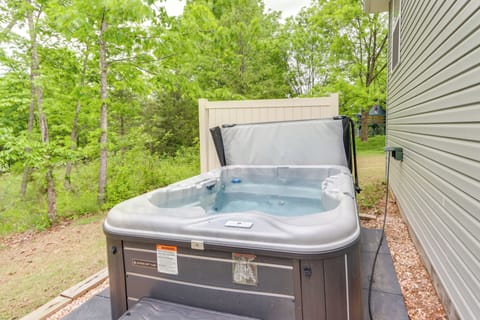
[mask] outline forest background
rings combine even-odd
[[[262,0],[188,0],[182,14],[176,17],[168,16],[160,0],[0,0],[0,235],[34,228],[43,229],[62,219],[103,211],[128,198],[198,173],[198,99],[222,100],[307,97],[321,96],[333,92],[340,92],[340,113],[353,116],[360,112],[366,116],[371,106],[378,104],[385,107],[387,58],[387,17],[383,15],[366,15],[361,0],[319,0],[304,8],[295,16],[282,21],[280,12],[266,10]]]

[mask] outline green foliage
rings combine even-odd
[[[43,198],[44,196],[39,191],[40,185],[36,180],[32,180],[30,186],[31,191],[23,198],[19,196],[21,175],[17,174],[3,174],[0,178],[0,235],[13,232],[24,231],[33,228],[40,230],[46,229],[50,225],[46,213],[46,204]]]
[[[15,135],[13,129],[6,127],[8,128],[0,128],[0,172],[7,172],[13,169],[22,170],[24,166],[36,168],[43,168],[51,162],[47,155],[50,154],[58,154],[62,149],[54,149],[49,151],[49,147],[42,144],[37,140],[29,138],[25,131]]]
[[[26,129],[28,118],[28,110],[30,101],[29,98],[29,87],[27,75],[22,72],[11,72],[0,77],[0,128],[12,128],[14,134]]]
[[[317,96],[340,91],[340,109],[342,114],[352,115],[376,103],[385,105],[385,70],[386,56],[382,40],[386,35],[385,16],[363,14],[360,0],[338,0],[313,2],[297,16],[282,24],[279,13],[265,11],[263,0],[188,0],[183,15],[168,18],[161,2],[145,0],[53,0],[47,1],[34,0],[30,1],[7,1],[0,6],[0,70],[0,199],[5,207],[0,207],[0,233],[23,230],[36,225],[40,228],[49,227],[45,215],[45,172],[53,167],[59,217],[75,217],[102,210],[130,197],[198,173],[198,98],[213,100],[283,98],[294,96]],[[100,105],[99,35],[102,18],[109,25],[104,35],[108,68],[108,147],[109,155],[107,193],[107,202],[103,208],[97,207],[99,140],[102,132],[99,128]],[[31,95],[32,34],[36,42],[39,64],[34,83],[42,88],[42,107],[47,119],[49,143],[41,143],[38,106]],[[23,198],[18,195],[21,180],[19,175],[26,167],[31,169],[27,193]],[[358,142],[360,152],[372,153],[381,143],[377,137],[370,139],[368,147]],[[34,13],[35,27],[31,34],[17,33],[17,29],[27,30],[26,13]],[[73,164],[69,187],[63,187],[65,167],[69,163]],[[35,107],[32,130],[28,130],[30,106]],[[76,118],[76,131],[72,130]]]
[[[263,4],[255,0],[237,0],[233,1],[215,1],[207,2],[217,18],[218,31],[212,35],[215,46],[212,51],[215,55],[212,60],[217,62],[214,81],[219,84],[230,89],[232,94],[237,94],[247,98],[275,98],[286,97],[290,92],[286,79],[288,69],[286,49],[277,31],[280,27],[278,14],[273,13],[265,14]]]
[[[291,93],[286,79],[288,70],[286,44],[277,31],[280,27],[277,14],[263,14],[263,4],[254,0],[236,1],[188,1],[182,16],[170,20],[167,30],[157,24],[149,31],[155,36],[153,53],[156,61],[148,66],[154,94],[141,102],[143,112],[145,132],[156,139],[147,147],[153,152],[160,154],[172,154],[181,146],[191,146],[198,136],[198,98],[206,98],[213,100],[260,98],[285,98]]]
[[[181,148],[175,156],[159,158],[157,155],[153,155],[147,151],[142,149],[135,149],[126,151],[112,158],[109,165],[109,170],[110,182],[107,186],[108,199],[105,207],[109,208],[122,201],[146,192],[172,183],[199,173],[198,147]]]
[[[183,97],[179,94],[171,93],[164,93],[158,95],[155,100],[145,103],[144,108],[144,117],[149,121],[145,121],[144,128],[152,137],[159,137],[155,139],[149,139],[145,144],[151,152],[159,154],[166,154],[173,155],[179,147],[193,146],[198,136],[198,109],[196,101],[187,97]]]
[[[385,105],[386,97],[386,73],[387,57],[386,53],[387,27],[387,15],[369,15],[363,12],[362,1],[340,0],[315,2],[309,7],[302,10],[297,17],[293,17],[287,21],[287,30],[290,47],[291,62],[290,77],[291,84],[297,94],[312,96],[322,95],[329,92],[340,92],[340,109],[342,114],[351,115],[368,108],[375,104]]]
[[[57,188],[57,205],[59,218],[74,218],[108,209],[120,202],[127,199],[186,178],[198,174],[199,170],[198,145],[187,148],[180,148],[173,157],[160,157],[152,154],[140,148],[130,150],[117,154],[110,159],[109,168],[110,183],[107,187],[109,192],[108,202],[103,208],[99,208],[96,201],[97,193],[96,181],[98,173],[98,162],[78,163],[72,172],[72,190],[65,190],[63,186],[63,168],[57,168],[54,172]],[[5,174],[0,177],[0,235],[32,229],[42,230],[50,226],[46,213],[45,192],[45,186],[42,172],[36,171],[32,176],[26,196],[22,198],[18,194],[21,178],[21,174]]]
[[[100,209],[97,204],[97,187],[96,183],[91,183],[97,180],[98,174],[98,162],[95,161],[84,164],[80,163],[74,166],[71,175],[71,186],[69,190],[65,190],[63,180],[64,169],[61,167],[55,170],[55,174],[57,189],[57,202],[58,214],[60,218],[73,217],[78,217],[87,214],[99,212]]]

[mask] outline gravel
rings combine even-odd
[[[88,300],[103,290],[108,287],[108,279],[107,279],[97,286],[88,291],[83,295],[76,299],[75,299],[70,303],[55,313],[45,319],[50,320],[57,320],[61,319],[67,315]]]

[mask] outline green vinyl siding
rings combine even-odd
[[[451,318],[476,319],[480,313],[480,223],[480,1],[432,1],[402,0],[401,5],[400,46],[400,62],[396,69],[388,75],[387,145],[404,147],[404,162],[391,161],[391,187],[398,201],[399,206],[420,246],[443,301]]]

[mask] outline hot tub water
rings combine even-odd
[[[282,183],[243,183],[240,178],[235,178],[231,181],[221,185],[215,196],[214,200],[203,204],[202,206],[208,215],[227,213],[253,211],[257,211],[278,216],[297,216],[317,213],[325,211],[318,187],[303,185],[299,183],[286,185]]]

